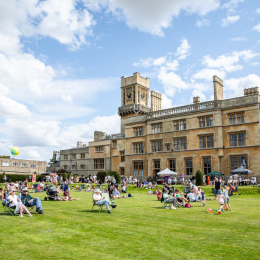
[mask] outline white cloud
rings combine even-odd
[[[260,62],[252,62],[251,64],[254,66],[256,66],[260,64]]]
[[[95,25],[95,22],[92,15],[85,9],[76,8],[76,5],[80,3],[80,1],[72,0],[63,0],[61,5],[59,1],[48,0],[44,1],[34,0],[30,1],[26,0],[21,1],[11,0],[6,1],[0,1],[0,52],[8,54],[13,54],[17,53],[21,50],[22,46],[19,40],[21,36],[27,37],[34,36],[44,36],[53,38],[60,42],[60,43],[68,45],[71,50],[74,50],[87,43],[85,37],[92,34],[91,27]]]
[[[200,98],[200,102],[206,102],[207,100],[206,96],[204,95],[200,89],[194,89],[192,93],[192,95],[189,100],[189,101],[192,105],[193,101],[193,97],[195,97],[199,96]]]
[[[260,14],[260,8],[258,8],[257,10],[256,8],[256,13],[259,14]]]
[[[172,100],[169,98],[164,94],[162,94],[162,103],[161,103],[162,105],[162,109],[166,109],[174,107],[172,105]]]
[[[259,24],[253,27],[253,29],[259,32],[260,32],[260,22]]]
[[[210,20],[206,19],[201,19],[203,20],[197,20],[195,26],[200,27],[205,26],[209,26],[210,24]]]
[[[228,92],[229,90],[229,97],[238,96],[243,96],[244,94],[243,90],[246,88],[252,88],[250,87],[260,86],[260,77],[254,74],[250,74],[249,76],[243,77],[237,79],[233,78],[226,80],[225,81],[225,88]]]
[[[207,81],[211,81],[212,83],[213,79],[213,76],[216,75],[220,77],[222,79],[224,79],[226,74],[221,68],[220,70],[216,69],[205,68],[201,70],[200,70],[194,74],[192,78],[198,80],[198,79],[202,79]]]
[[[186,57],[190,55],[189,50],[192,47],[188,44],[188,40],[187,39],[183,39],[181,44],[177,49],[177,53],[176,51],[175,56],[177,56],[179,60],[185,59]]]
[[[234,23],[240,19],[240,16],[238,15],[234,16],[228,16],[227,18],[223,18],[222,21],[222,27],[225,27],[229,25],[229,24],[233,24]]]
[[[66,102],[72,103],[73,101],[73,97],[72,99],[71,95],[62,94],[62,100]]]
[[[242,65],[237,64],[241,58],[247,61],[253,58],[259,54],[252,53],[252,51],[250,50],[245,50],[243,51],[238,52],[234,52],[231,54],[225,54],[220,56],[219,55],[217,59],[213,59],[208,55],[203,57],[203,61],[202,64],[205,64],[207,67],[212,68],[219,68],[227,72],[237,71],[238,70],[242,70]]]
[[[32,115],[31,113],[26,106],[9,98],[2,95],[0,95],[0,113],[2,118],[6,118],[17,117],[22,118],[27,117],[31,117]]]
[[[159,82],[163,85],[165,92],[166,95],[172,97],[175,95],[176,90],[181,90],[189,88],[189,85],[181,79],[181,77],[173,72],[171,72],[167,73],[166,70],[162,69],[161,69],[159,73],[158,78]]]
[[[127,25],[131,28],[137,28],[141,31],[148,32],[155,35],[164,36],[163,29],[167,28],[171,25],[173,17],[177,17],[182,10],[190,14],[196,13],[200,15],[204,15],[212,11],[216,10],[219,6],[219,0],[184,0],[180,1],[164,0],[159,1],[155,0],[141,0],[143,1],[135,0],[110,0],[110,4],[109,8],[114,14],[119,15],[120,11],[124,17]]]
[[[236,38],[231,38],[231,41],[245,41],[249,40],[245,37],[234,37]]]
[[[19,146],[21,153],[17,158],[46,160],[51,157],[53,150],[65,149],[76,146],[76,142],[80,140],[84,143],[87,143],[94,140],[94,131],[97,130],[103,131],[109,134],[119,133],[120,129],[120,118],[117,113],[111,116],[95,117],[89,123],[81,124],[76,124],[69,126],[64,125],[57,121],[47,121],[20,119],[8,119],[3,123],[0,124],[0,132],[6,135],[12,142],[7,140],[3,140],[10,148],[13,145]],[[3,144],[0,148],[0,154],[9,154],[8,150]]]
[[[226,9],[233,8],[237,7],[238,3],[241,3],[245,1],[243,0],[231,0],[230,2],[226,3],[221,7],[224,8],[228,8]]]

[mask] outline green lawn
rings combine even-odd
[[[112,210],[111,216],[105,212],[98,213],[97,208],[92,212],[92,202],[91,193],[71,191],[71,196],[77,198],[81,197],[80,201],[57,202],[53,201],[42,201],[45,215],[33,214],[33,218],[26,217],[22,218],[3,215],[3,207],[0,211],[1,219],[0,223],[1,259],[84,259],[88,258],[93,259],[260,259],[260,198],[259,188],[244,187],[240,189],[242,195],[231,197],[232,212],[225,212],[220,215],[207,213],[206,209],[210,207],[214,210],[218,208],[218,204],[210,194],[210,188],[204,189],[210,200],[204,208],[201,203],[191,203],[192,208],[172,210],[163,209],[155,196],[146,194],[147,190],[140,191],[130,186],[129,190],[134,197],[117,200],[117,211]],[[37,196],[42,200],[47,194],[38,192]],[[35,198],[37,194],[30,194]]]

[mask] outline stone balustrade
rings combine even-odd
[[[174,115],[191,112],[204,110],[217,108],[221,107],[221,101],[217,100],[218,101],[211,101],[195,104],[184,106],[173,108],[157,111],[147,113],[147,119],[166,116],[170,115]]]

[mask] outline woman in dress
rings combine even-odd
[[[9,203],[9,207],[11,207],[15,206],[14,214],[15,213],[16,215],[19,211],[19,216],[22,217],[23,217],[23,212],[25,211],[28,215],[28,217],[32,217],[31,213],[28,210],[22,203],[20,199],[15,195],[15,191],[13,190],[12,189],[9,193],[8,199]]]

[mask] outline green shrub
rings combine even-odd
[[[203,184],[203,175],[201,171],[199,169],[196,173],[196,186],[202,186]]]
[[[100,180],[104,183],[106,175],[106,172],[105,171],[101,171],[97,173],[97,180]]]
[[[70,174],[70,173],[65,172],[63,173],[58,173],[59,177],[61,175],[63,177],[63,181],[67,178],[69,178]]]

